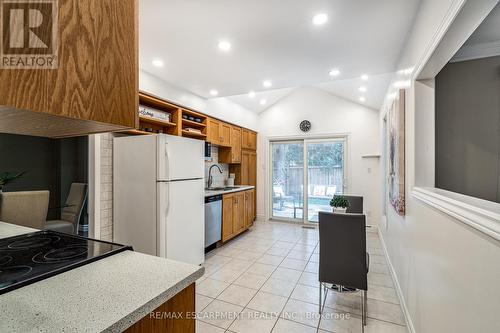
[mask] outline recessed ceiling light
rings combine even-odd
[[[267,100],[265,99],[261,99],[260,101],[260,105],[265,105],[267,102]]]
[[[248,95],[250,98],[254,98],[256,95],[257,94],[253,91],[250,91],[248,94]]]
[[[362,96],[360,97],[359,98],[360,103],[361,102],[365,102],[366,100],[366,98]]]
[[[360,76],[361,80],[367,81],[369,77],[368,76],[367,74],[364,74]]]
[[[321,25],[325,24],[328,20],[328,15],[325,13],[319,13],[315,15],[312,20],[313,24],[318,26]]]
[[[361,88],[360,86],[358,90],[361,92],[366,92],[367,90],[368,89],[364,86],[361,86]]]
[[[219,95],[218,94],[218,91],[214,89],[213,89],[209,91],[210,95],[215,96]]]
[[[338,69],[333,69],[329,71],[329,75],[332,76],[336,76],[340,75],[340,70]]]
[[[268,88],[272,86],[272,82],[269,80],[264,80],[262,84],[263,84],[263,87]]]
[[[220,42],[219,40],[218,47],[219,49],[226,52],[230,50],[231,50],[231,45],[229,41],[225,40],[221,40]]]
[[[163,61],[159,59],[154,59],[152,62],[152,64],[156,67],[163,67],[164,65]]]

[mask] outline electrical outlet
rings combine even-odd
[[[367,172],[370,174],[372,171],[372,169],[371,168],[367,168]]]
[[[366,217],[371,217],[372,213],[371,215],[371,211],[367,211],[366,215],[368,216]]]

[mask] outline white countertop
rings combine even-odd
[[[203,275],[205,268],[131,251],[125,251],[117,254],[0,295],[0,332],[121,332],[184,289]],[[36,230],[0,222],[0,238],[13,236]]]
[[[234,186],[234,188],[230,190],[215,190],[217,191],[209,190],[205,190],[205,197],[211,196],[215,195],[226,194],[243,191],[253,189],[255,188],[255,186],[245,185],[236,185],[238,186]]]

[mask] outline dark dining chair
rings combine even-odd
[[[345,195],[345,196],[349,202],[350,206],[350,207],[347,208],[346,213],[358,214],[362,214],[364,213],[363,208],[363,197],[361,196]]]
[[[321,315],[327,295],[329,289],[338,292],[357,291],[361,291],[362,301],[362,321],[364,326],[366,325],[367,287],[367,278],[369,267],[369,256],[366,250],[366,220],[365,215],[344,213],[340,214],[328,212],[319,212],[319,244],[320,248],[319,257],[319,284],[320,289],[319,294],[319,311]],[[332,288],[326,287],[326,284],[332,284]],[[322,288],[325,292],[323,301]]]

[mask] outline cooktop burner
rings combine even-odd
[[[0,239],[0,294],[49,277],[80,266],[126,250],[132,250],[132,247],[87,238],[50,231],[40,231],[38,232]]]

